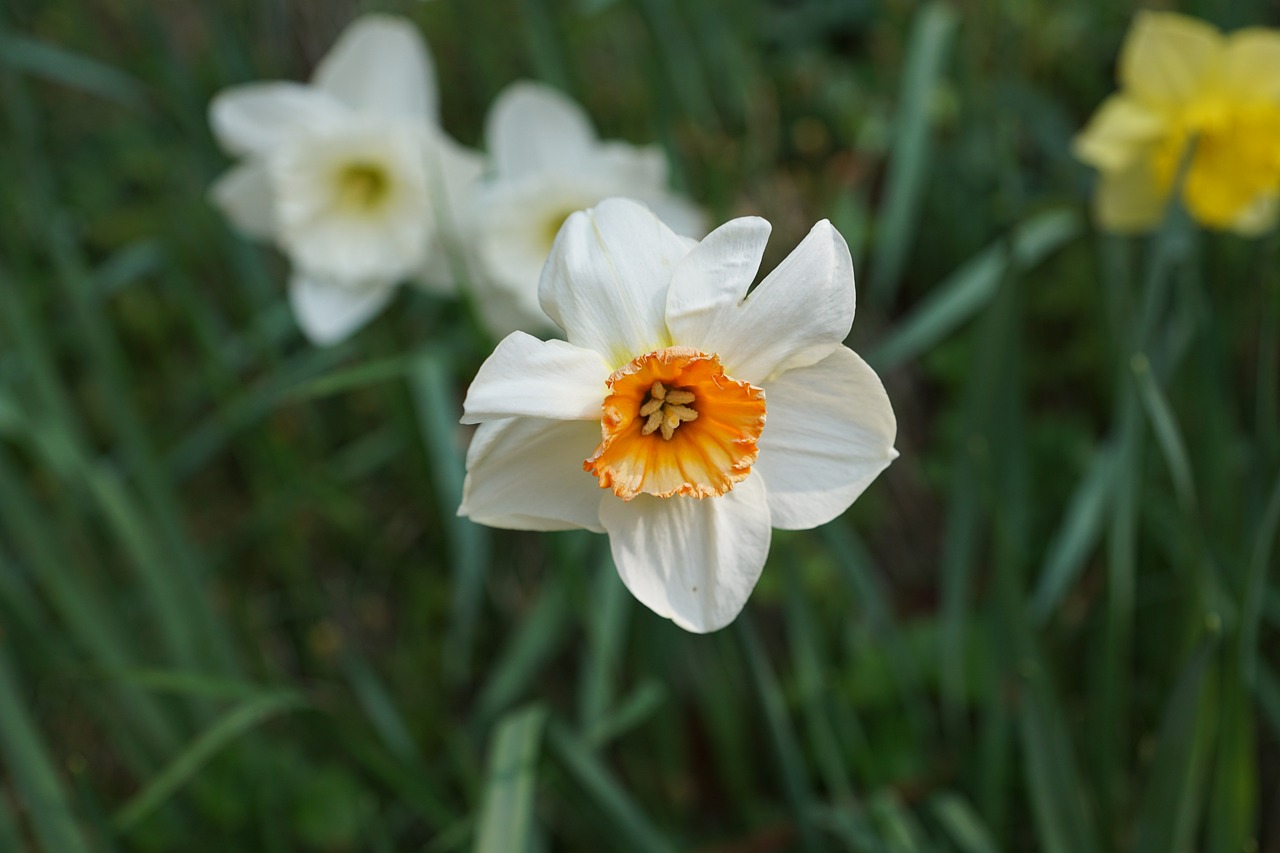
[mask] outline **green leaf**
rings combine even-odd
[[[1031,612],[1036,621],[1043,622],[1050,617],[1067,590],[1082,570],[1085,560],[1100,538],[1115,485],[1117,452],[1115,447],[1107,446],[1097,450],[1071,498],[1061,523],[1048,549],[1037,587],[1031,600]]]
[[[449,661],[448,676],[457,679],[468,673],[491,546],[487,530],[467,518],[457,517],[456,510],[462,501],[465,463],[457,439],[460,404],[453,396],[450,367],[442,354],[428,353],[418,358],[410,376],[410,386],[413,393],[422,441],[431,467],[439,505],[445,514],[441,521],[447,532],[454,574],[452,610],[445,657]]]
[[[546,710],[540,703],[508,713],[499,722],[493,737],[485,786],[484,803],[479,821],[474,852],[479,853],[522,853],[531,849],[530,840],[533,829],[537,771],[541,739],[547,716]]]
[[[920,303],[896,327],[891,336],[868,356],[868,361],[878,370],[889,369],[930,349],[987,305],[999,290],[1000,282],[1014,269],[1026,271],[1082,232],[1082,224],[1077,214],[1067,210],[1051,210],[1034,216],[969,260],[931,290]]]
[[[964,798],[953,793],[943,793],[934,797],[930,802],[930,808],[936,820],[940,823],[956,846],[964,853],[997,853],[999,848],[980,818]]]
[[[1138,390],[1170,474],[1180,505],[1185,513],[1192,514],[1196,511],[1196,496],[1189,458],[1183,438],[1170,405],[1152,374],[1149,363],[1144,355],[1138,354],[1131,361],[1131,368]]]
[[[884,206],[879,215],[874,249],[871,295],[878,304],[887,306],[891,302],[912,244],[927,181],[930,166],[932,112],[936,94],[940,87],[958,20],[957,14],[948,4],[935,0],[919,8],[913,19],[905,58],[903,79],[899,93],[894,138],[886,182]]]
[[[1211,657],[1211,647],[1201,646],[1186,665],[1164,711],[1156,754],[1151,765],[1136,822],[1138,836],[1135,850],[1139,853],[1180,853],[1191,850],[1197,836],[1196,830],[1203,798],[1209,729],[1205,722],[1204,684]]]
[[[18,72],[46,79],[116,103],[134,110],[142,110],[146,104],[144,88],[135,78],[108,65],[55,45],[18,35],[0,35],[0,62]]]
[[[476,705],[476,714],[479,721],[492,719],[517,700],[533,681],[565,636],[569,612],[566,594],[560,583],[553,581],[545,585],[539,599],[513,635],[499,658],[490,668],[490,675]]]
[[[1239,651],[1241,676],[1247,684],[1253,684],[1256,677],[1260,626],[1263,607],[1266,596],[1268,572],[1280,522],[1280,478],[1277,478],[1256,531],[1251,551],[1247,590],[1243,600],[1243,611]]]
[[[4,647],[0,644],[0,744],[7,769],[6,775],[22,799],[36,836],[48,853],[88,853],[92,848],[82,833],[71,808],[70,801],[52,761],[43,737],[28,711]]]
[[[1038,848],[1046,853],[1088,853],[1099,849],[1094,833],[1093,824],[1085,798],[1085,789],[1078,769],[1064,716],[1044,673],[1037,664],[1027,663],[1032,668],[1024,682],[1024,693],[1019,715],[1021,744],[1030,799],[1037,829]]]
[[[176,756],[149,782],[117,811],[112,822],[120,832],[128,832],[159,807],[190,779],[216,754],[236,739],[264,721],[284,712],[304,707],[308,704],[298,693],[291,691],[278,691],[245,700],[223,714]]]
[[[580,738],[561,724],[553,721],[548,728],[549,743],[558,761],[582,789],[592,803],[603,812],[613,828],[612,840],[616,843],[644,853],[666,853],[675,849],[662,835],[598,758]]]
[[[741,613],[734,624],[735,632],[741,643],[759,702],[763,711],[778,768],[798,825],[801,847],[812,850],[817,848],[817,839],[811,816],[814,797],[809,784],[804,758],[797,742],[793,727],[787,713],[786,704],[775,674],[766,657],[762,643],[747,613]]]

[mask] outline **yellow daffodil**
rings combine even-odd
[[[1121,50],[1119,65],[1120,92],[1107,98],[1075,141],[1075,155],[1101,172],[1095,204],[1101,226],[1122,232],[1152,228],[1158,221],[1190,146],[1181,200],[1190,215],[1205,226],[1255,235],[1274,226],[1280,192],[1280,32],[1260,28],[1244,29],[1225,35],[1204,22],[1175,13],[1143,12],[1137,16]]]
[[[844,511],[895,457],[896,420],[884,388],[870,367],[842,343],[851,328],[855,306],[853,270],[847,244],[825,220],[749,295],[771,228],[756,216],[732,220],[699,242],[676,235],[647,208],[630,200],[612,199],[569,217],[552,247],[539,287],[541,307],[563,330],[567,339],[542,341],[520,331],[507,336],[483,365],[465,397],[463,422],[481,424],[469,449],[461,514],[487,525],[530,530],[584,529],[607,533],[621,580],[643,604],[689,631],[706,632],[725,626],[741,611],[765,564],[773,528],[806,529],[828,522]]]
[[[310,85],[287,82],[250,83],[222,91],[210,104],[210,124],[225,150],[243,158],[212,186],[210,198],[244,233],[277,242],[293,264],[288,296],[302,331],[316,344],[333,344],[352,333],[390,301],[399,282],[412,278],[440,282],[448,277],[441,218],[482,170],[480,158],[453,143],[439,130],[435,75],[428,50],[411,22],[388,15],[366,15],[349,26],[318,65]]]

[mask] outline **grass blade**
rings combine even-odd
[[[0,644],[0,743],[8,770],[8,776],[25,803],[35,835],[49,853],[87,853],[92,849],[83,835],[71,810],[70,800],[57,773],[42,736],[25,707],[15,675],[9,662],[4,646]]]
[[[497,726],[489,762],[484,800],[474,850],[478,853],[520,853],[531,850],[530,840],[533,828],[537,770],[541,739],[547,716],[546,709],[539,704],[508,713]]]
[[[455,511],[462,499],[464,476],[464,456],[457,443],[460,406],[451,393],[451,374],[442,354],[428,353],[420,358],[411,372],[410,381],[418,416],[423,445],[430,462],[439,505],[447,517],[441,520],[448,536],[454,570],[454,596],[445,657],[450,663],[450,675],[456,680],[468,674],[490,550],[490,538],[486,530],[469,519],[456,516]]]
[[[897,326],[893,334],[867,358],[879,370],[888,369],[931,348],[987,305],[999,290],[1000,283],[1014,268],[1024,271],[1032,268],[1050,254],[1078,235],[1083,225],[1074,211],[1053,210],[1036,215],[965,263],[936,286]]]
[[[584,671],[579,685],[579,723],[584,731],[591,731],[598,725],[613,701],[615,686],[622,664],[622,655],[632,598],[618,575],[607,548],[603,550],[594,585],[594,604],[588,624],[589,638],[585,651]]]
[[[932,110],[936,92],[940,85],[958,20],[956,12],[946,3],[935,0],[920,8],[913,19],[904,65],[904,74],[899,94],[893,146],[887,174],[884,206],[880,214],[875,243],[871,289],[872,298],[881,306],[891,303],[911,246],[927,180],[931,149]]]
[[[142,110],[146,104],[144,88],[135,78],[110,66],[61,47],[31,38],[17,35],[0,35],[0,61],[17,72],[46,79],[116,103],[134,110]]]
[[[548,728],[549,743],[558,761],[608,819],[615,831],[615,840],[643,853],[668,853],[674,849],[635,803],[593,752],[574,734],[560,723],[552,722]]]
[[[1037,587],[1031,599],[1031,614],[1036,621],[1043,623],[1051,616],[1062,597],[1083,568],[1085,560],[1100,538],[1115,485],[1117,467],[1115,447],[1107,446],[1097,450],[1071,498],[1062,522],[1049,547]]]
[[[1185,668],[1165,709],[1157,750],[1137,818],[1138,839],[1135,849],[1139,853],[1178,853],[1191,850],[1196,834],[1208,748],[1203,717],[1205,713],[1204,684],[1212,650],[1206,646],[1197,651]]]
[[[930,803],[930,808],[936,820],[940,823],[956,846],[964,853],[997,853],[998,848],[990,833],[967,801],[959,795],[948,793],[942,793],[933,798]]]
[[[120,808],[113,817],[113,824],[120,832],[128,832],[167,800],[219,751],[263,721],[284,712],[304,707],[308,704],[298,693],[291,691],[280,691],[261,695],[238,704],[216,720],[184,749],[141,790]]]
[[[1037,667],[1024,682],[1025,692],[1020,712],[1020,735],[1026,773],[1040,847],[1046,853],[1085,853],[1098,850],[1085,797],[1085,791],[1074,757],[1065,720],[1042,671]]]
[[[814,799],[807,775],[805,761],[787,713],[785,701],[776,677],[768,661],[760,638],[748,614],[742,613],[735,622],[735,632],[740,642],[767,725],[776,761],[799,828],[801,844],[807,850],[817,849],[817,838],[811,815]]]

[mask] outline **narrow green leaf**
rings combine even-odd
[[[886,181],[884,206],[880,213],[876,234],[871,287],[872,298],[882,306],[892,302],[912,242],[930,170],[932,115],[936,95],[941,85],[958,19],[951,5],[935,0],[919,8],[913,19],[906,52],[891,154]]]
[[[579,738],[563,725],[553,721],[548,728],[549,743],[558,761],[609,821],[614,830],[613,839],[616,843],[646,853],[665,853],[676,848],[667,841],[594,753]]]
[[[940,283],[898,324],[890,337],[869,355],[868,361],[879,370],[885,370],[928,350],[980,311],[997,293],[1001,281],[1014,269],[1024,271],[1030,269],[1081,232],[1082,224],[1077,214],[1067,210],[1050,210],[1034,216],[969,260]]]
[[[491,674],[480,695],[476,705],[477,720],[490,720],[517,700],[533,681],[565,636],[568,623],[569,609],[566,594],[561,584],[554,581],[545,585],[538,601],[513,635],[504,650],[490,670]]]
[[[543,706],[536,704],[507,714],[499,722],[493,737],[485,786],[484,803],[479,820],[474,850],[478,853],[523,853],[531,848],[530,842],[533,831],[537,770],[542,734],[548,713]]]
[[[828,798],[843,804],[855,804],[854,789],[848,773],[846,758],[837,739],[826,701],[828,671],[820,653],[812,619],[806,608],[801,572],[791,572],[787,582],[786,624],[792,659],[795,667],[799,704],[803,713],[811,751],[817,758],[818,767],[828,790]],[[846,717],[856,712],[851,708],[844,708]]]
[[[618,677],[629,615],[633,599],[618,575],[607,547],[597,569],[593,592],[593,605],[586,624],[591,638],[584,648],[585,661],[579,687],[579,726],[589,731],[595,728],[611,704]]]
[[[120,832],[128,832],[167,800],[218,752],[262,722],[279,714],[307,706],[306,701],[294,691],[280,691],[245,700],[222,715],[190,743],[149,782],[117,811],[112,822]]]
[[[989,831],[967,801],[960,795],[949,793],[942,793],[934,797],[930,802],[930,808],[935,818],[962,853],[996,853],[999,849]]]
[[[1088,853],[1099,849],[1085,797],[1086,790],[1077,766],[1063,713],[1054,696],[1045,674],[1035,664],[1027,663],[1033,668],[1024,681],[1024,693],[1019,715],[1021,742],[1025,771],[1037,832],[1038,848],[1046,853]]]
[[[8,660],[5,646],[0,643],[0,744],[7,769],[7,774],[24,803],[35,834],[47,853],[88,853],[92,848],[82,833],[43,737],[30,716],[15,674]]]
[[[1210,662],[1211,648],[1203,645],[1186,665],[1164,711],[1156,754],[1152,762],[1136,821],[1138,837],[1135,849],[1139,853],[1180,853],[1191,850],[1196,838],[1202,799],[1208,744],[1204,742],[1209,732],[1201,723],[1206,710],[1203,698],[1205,677]]]
[[[389,691],[365,659],[349,651],[343,657],[343,671],[363,710],[389,751],[405,764],[412,766],[421,763],[421,754]]]
[[[1051,616],[1062,597],[1083,568],[1085,560],[1100,538],[1115,484],[1116,466],[1116,450],[1112,445],[1097,450],[1071,498],[1061,523],[1050,544],[1036,589],[1031,600],[1031,614],[1036,621],[1044,622]]]
[[[1185,513],[1194,513],[1196,506],[1196,497],[1190,463],[1185,444],[1170,405],[1153,377],[1149,362],[1144,355],[1138,354],[1131,361],[1131,368],[1143,404],[1168,468],[1180,504]]]
[[[1234,666],[1228,663],[1217,683],[1217,712],[1212,720],[1200,720],[1201,731],[1208,721],[1215,725],[1217,745],[1213,752],[1213,777],[1206,785],[1209,811],[1202,849],[1212,853],[1230,853],[1258,849],[1258,807],[1260,799],[1259,781],[1264,775],[1260,773],[1259,744],[1256,732],[1256,714],[1247,686],[1234,670]]]
[[[142,110],[146,104],[144,88],[135,78],[108,65],[58,46],[27,37],[11,35],[0,35],[0,61],[15,71],[49,80],[116,103],[134,110]]]
[[[924,833],[911,813],[904,807],[898,794],[891,790],[881,790],[869,799],[867,809],[869,818],[879,829],[886,848],[895,853],[916,853],[925,849]]]
[[[1267,578],[1280,520],[1280,477],[1278,477],[1272,491],[1254,537],[1250,560],[1247,588],[1242,604],[1243,610],[1239,651],[1241,677],[1251,686],[1256,678],[1260,625],[1264,603],[1267,597]]]
[[[448,536],[454,574],[452,611],[445,655],[451,678],[460,679],[468,673],[491,546],[489,532],[469,519],[458,517],[455,511],[462,501],[465,463],[457,440],[460,405],[453,395],[450,369],[441,354],[427,353],[418,359],[411,372],[410,383],[415,402],[423,445],[431,465],[438,503],[446,517],[441,520]]]
[[[667,691],[660,682],[649,680],[643,682],[598,719],[595,725],[586,732],[585,739],[591,747],[598,749],[644,722],[666,702],[668,697]]]
[[[764,714],[776,762],[799,829],[802,847],[807,850],[817,850],[817,837],[811,815],[814,798],[808,779],[805,760],[797,742],[780,687],[749,614],[741,613],[734,624],[735,633],[742,646],[757,698]]]

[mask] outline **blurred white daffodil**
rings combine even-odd
[[[824,221],[748,296],[771,229],[765,220],[751,216],[728,222],[699,242],[678,236],[643,206],[621,198],[570,216],[556,239],[540,282],[541,307],[564,330],[567,340],[543,341],[519,331],[506,337],[480,369],[465,398],[463,423],[480,423],[469,450],[461,514],[488,525],[529,530],[587,529],[608,534],[620,578],[643,604],[687,630],[705,632],[729,624],[743,607],[766,561],[772,528],[807,530],[841,514],[895,457],[896,418],[878,376],[843,341],[851,328],[855,307],[853,270],[847,244],[829,222]]]
[[[599,140],[590,119],[579,105],[550,86],[526,81],[510,84],[498,97],[486,117],[485,139],[493,171],[479,187],[469,226],[471,257],[480,310],[492,331],[500,336],[517,329],[543,331],[553,328],[538,304],[538,281],[560,226],[572,212],[590,207],[608,197],[629,197],[645,203],[670,227],[684,236],[699,237],[706,233],[703,215],[692,203],[668,190],[668,164],[660,147]]]
[[[452,213],[481,169],[480,158],[448,139],[439,129],[435,73],[425,44],[409,21],[385,15],[366,15],[351,25],[317,66],[310,85],[279,81],[239,85],[217,94],[210,107],[210,124],[224,150],[244,158],[214,183],[210,197],[237,227],[249,235],[275,241],[291,260],[290,301],[301,328],[314,343],[328,345],[348,336],[389,303],[399,283],[413,276],[436,285],[448,281],[445,236]]]

